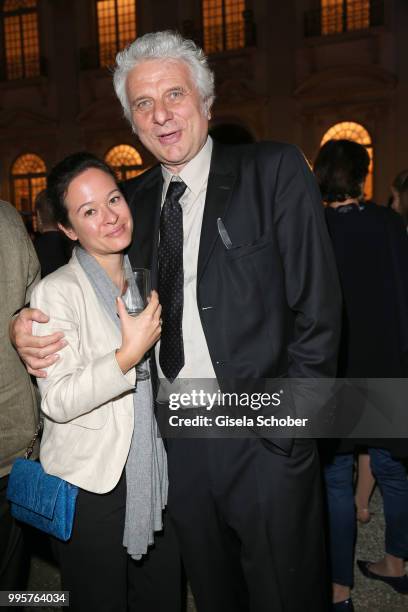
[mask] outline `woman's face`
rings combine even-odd
[[[131,214],[125,199],[114,180],[108,173],[96,168],[89,168],[73,179],[69,185],[65,200],[65,205],[68,211],[68,216],[71,226],[70,228],[60,226],[63,232],[72,240],[78,240],[83,248],[94,256],[111,254],[123,251],[131,243],[133,224]]]

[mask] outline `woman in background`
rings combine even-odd
[[[339,356],[338,377],[351,379],[400,378],[408,375],[408,240],[400,218],[392,211],[374,204],[364,202],[363,189],[369,166],[369,156],[364,147],[349,140],[331,140],[320,149],[314,168],[326,208],[326,216],[337,262],[344,300],[342,333]],[[369,447],[371,467],[383,496],[386,529],[384,558],[375,562],[357,561],[361,572],[368,578],[382,581],[400,593],[408,593],[408,578],[405,574],[404,559],[408,557],[408,483],[406,469],[398,458],[408,456],[408,441],[396,438],[392,440],[361,440],[362,444]],[[340,440],[338,445],[332,444],[332,457],[326,462],[325,473],[329,518],[333,595],[333,609],[337,612],[353,610],[352,600],[354,543],[356,530],[356,521],[353,486],[354,450],[358,441]],[[340,406],[340,417],[351,416],[360,409],[357,393],[352,400]]]
[[[407,169],[400,172],[395,178],[391,187],[392,196],[390,200],[390,205],[393,210],[402,216],[404,224],[408,232],[408,169]]]

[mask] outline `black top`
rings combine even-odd
[[[42,278],[59,268],[67,263],[70,257],[70,250],[66,240],[62,234],[58,231],[50,231],[39,235],[34,239],[34,244],[41,267],[41,274]]]
[[[408,295],[408,238],[399,217],[388,209],[370,203],[360,209],[353,205],[336,209],[326,208],[326,216],[336,258],[344,300],[343,325],[339,358],[338,373],[339,377],[402,377],[406,375],[407,337],[408,301],[402,302]]]
[[[326,218],[335,253],[344,300],[343,317],[337,376],[351,378],[402,378],[408,375],[408,239],[400,217],[389,209],[370,203],[359,207],[355,205],[326,209]],[[386,447],[396,450],[407,445],[405,440],[387,441]]]

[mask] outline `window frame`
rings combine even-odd
[[[32,183],[33,179],[44,179],[44,189],[46,186],[47,166],[43,158],[38,154],[27,150],[26,152],[19,154],[14,160],[10,168],[10,187],[11,201],[15,207],[24,217],[29,217],[32,221],[35,216],[35,198],[38,192],[34,192]],[[44,166],[44,170],[40,172],[15,173],[14,168],[17,162],[26,155],[31,155],[38,159]],[[28,194],[29,211],[24,209],[17,205],[17,198],[16,181],[20,180],[28,180]]]
[[[100,68],[105,68],[110,66],[113,64],[108,64],[102,61],[101,54],[102,47],[100,37],[100,28],[98,10],[98,4],[107,0],[95,0],[94,5],[95,14],[96,32],[97,63]],[[111,0],[114,2],[115,36],[115,49],[114,56],[123,49],[124,45],[120,41],[120,28],[118,14],[119,16],[119,4],[121,0]],[[135,21],[134,25],[135,29],[134,41],[137,36],[138,31],[137,27],[138,21],[138,16],[137,12],[138,8],[138,4],[137,0],[132,0],[134,7]]]
[[[202,37],[202,45],[206,54],[210,55],[220,53],[227,53],[237,51],[246,48],[246,39],[247,35],[246,28],[245,13],[248,11],[247,0],[243,0],[242,21],[242,32],[240,32],[243,38],[243,44],[240,46],[228,47],[228,39],[229,31],[228,33],[229,26],[234,26],[235,22],[228,23],[226,20],[227,16],[226,9],[226,0],[220,0],[222,15],[221,32],[222,48],[208,48],[206,44],[206,35],[207,27],[204,20],[204,6],[205,0],[201,0],[201,15]],[[218,40],[216,40],[216,44],[213,46],[217,46]]]
[[[39,12],[39,1],[35,0],[35,6],[22,7],[12,10],[5,11],[6,0],[0,1],[0,35],[2,42],[0,49],[0,62],[3,69],[2,74],[0,74],[0,80],[10,81],[8,82],[38,78],[42,73],[41,40]],[[18,57],[21,67],[21,74],[18,76],[10,76],[10,67],[7,57],[7,44],[5,32],[6,19],[10,17],[18,17],[18,21],[20,38],[20,48]],[[34,13],[35,17],[37,40],[37,53],[35,58],[37,63],[35,74],[27,74],[27,61],[26,54],[27,50],[26,43],[26,38],[24,34],[24,26],[22,16]]]
[[[127,143],[122,142],[112,146],[108,149],[104,155],[104,160],[114,171],[117,175],[119,181],[121,182],[137,176],[145,172],[148,168],[145,163],[140,153],[136,147]],[[128,164],[115,165],[107,158],[119,147],[128,147],[133,150],[135,154],[139,157],[141,163],[128,165]],[[131,173],[129,176],[126,174],[130,172]]]
[[[343,34],[347,32],[366,30],[370,28],[371,0],[358,0],[362,5],[360,8],[362,15],[361,19],[363,19],[363,10],[367,9],[367,23],[362,24],[360,27],[352,27],[353,19],[353,13],[351,0],[338,0],[337,5],[333,3],[333,5],[328,4],[324,6],[324,0],[320,0],[321,20],[321,36],[328,36],[338,34]],[[338,29],[330,26],[330,21],[325,27],[324,22],[324,11],[330,12],[331,9],[338,12],[333,20],[341,22],[341,27]],[[367,6],[363,6],[365,2]],[[328,31],[324,31],[326,27]],[[329,16],[325,18],[330,18]]]

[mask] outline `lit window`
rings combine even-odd
[[[204,47],[207,53],[212,53],[241,48],[245,47],[245,25],[244,20],[245,0],[202,0],[202,9],[204,36]]]
[[[6,0],[3,5],[4,50],[7,78],[7,80],[39,76],[40,72],[39,43],[37,11],[37,0]]]
[[[97,0],[98,35],[99,43],[99,62],[101,66],[113,66],[116,54],[136,38],[136,0]]]
[[[37,194],[46,187],[46,167],[44,161],[38,156],[34,154],[28,153],[17,158],[12,167],[11,173],[13,200],[16,207],[21,213],[29,218],[34,216],[34,205]]]
[[[137,176],[146,170],[146,168],[142,168],[143,164],[142,158],[135,148],[128,145],[123,144],[114,147],[108,151],[105,157],[105,161],[115,170],[119,180],[125,180]]]
[[[345,139],[354,141],[364,146],[369,154],[370,160],[369,170],[364,188],[365,196],[369,201],[373,196],[373,148],[371,138],[369,132],[360,124],[353,122],[341,122],[331,127],[324,135],[320,144],[321,146],[330,139]]]
[[[354,30],[365,29],[370,27],[370,0],[321,0],[321,31],[323,35],[329,34],[340,33],[345,31]]]
[[[367,29],[370,25],[370,0],[347,0],[346,8],[347,12],[347,29],[352,30]]]

